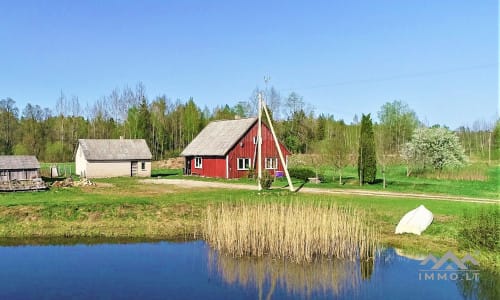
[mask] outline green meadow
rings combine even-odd
[[[498,212],[498,205],[436,200],[350,195],[317,195],[302,193],[291,193],[284,189],[276,189],[261,192],[253,191],[201,188],[191,189],[176,186],[145,184],[136,178],[95,179],[97,186],[61,188],[53,188],[47,191],[4,193],[0,194],[0,238],[4,240],[69,239],[103,238],[120,239],[201,239],[201,227],[205,219],[205,213],[208,206],[269,203],[316,203],[352,207],[365,212],[366,218],[380,230],[382,245],[398,248],[411,253],[431,253],[441,254],[449,250],[464,253],[471,250],[462,244],[459,234],[464,214],[474,212],[487,211]],[[395,227],[405,213],[419,206],[424,205],[435,214],[433,224],[420,236],[394,234]],[[481,249],[480,260],[495,269],[499,268],[499,255],[497,249]],[[153,174],[166,178],[177,178],[176,171],[157,170]],[[480,182],[487,187],[490,182]]]
[[[342,183],[339,182],[338,172],[328,167],[322,166],[317,170],[322,182],[318,184],[306,182],[292,178],[292,182],[295,188],[302,187],[333,189],[353,189],[360,190],[425,194],[449,196],[494,199],[500,199],[500,166],[496,165],[490,166],[483,162],[479,162],[457,170],[450,170],[421,172],[410,177],[406,176],[406,168],[401,165],[390,166],[386,168],[386,188],[383,187],[382,172],[378,170],[377,181],[373,184],[359,185],[356,167],[347,167],[342,170]],[[183,178],[181,169],[174,170],[162,169],[155,169],[151,172],[153,177],[174,178]],[[228,180],[191,176],[191,180],[210,181],[245,184],[255,184],[255,180],[250,178],[244,178]],[[287,181],[284,177],[274,181],[273,187],[278,188],[287,186]],[[305,166],[315,172],[316,170],[311,166]]]

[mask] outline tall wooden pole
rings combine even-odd
[[[263,103],[264,112],[265,112],[271,132],[272,133],[276,148],[278,152],[280,159],[281,162],[284,168],[285,173],[288,183],[290,191],[294,192],[293,182],[292,184],[291,178],[288,171],[288,167],[285,160],[283,155],[276,135],[274,129],[272,122],[265,103]]]
[[[261,180],[262,178],[262,95],[260,92],[258,95],[258,125],[257,144],[257,157],[258,179],[258,191],[262,190]]]

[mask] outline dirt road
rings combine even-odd
[[[301,193],[322,194],[334,194],[355,195],[385,197],[398,198],[405,198],[426,199],[447,201],[464,202],[487,204],[500,204],[500,200],[496,199],[477,198],[454,196],[407,193],[380,191],[371,191],[355,189],[335,189],[313,188],[302,188],[297,192]],[[215,188],[232,189],[253,190],[257,190],[257,186],[244,184],[203,181],[183,179],[146,179],[140,181],[147,184],[153,184],[176,185],[174,186],[188,189],[193,188]]]

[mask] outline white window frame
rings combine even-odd
[[[251,165],[251,159],[249,158],[237,158],[237,170],[249,170]],[[240,161],[243,161],[243,168],[240,168]],[[245,161],[247,161],[247,164],[245,164]]]
[[[278,158],[274,157],[266,157],[265,160],[265,169],[272,170],[274,170],[278,169]],[[269,165],[269,162],[271,162],[271,165]]]
[[[194,167],[197,169],[202,169],[202,157],[195,157],[194,160]]]

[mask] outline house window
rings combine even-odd
[[[194,162],[195,160],[195,168],[200,169],[202,168],[202,157],[195,157]]]
[[[146,162],[141,162],[141,170],[144,171],[146,170]]]
[[[278,159],[276,158],[266,158],[265,161],[265,169],[278,169]]]
[[[250,166],[250,158],[238,158],[237,161],[237,169],[240,170],[249,170]]]

